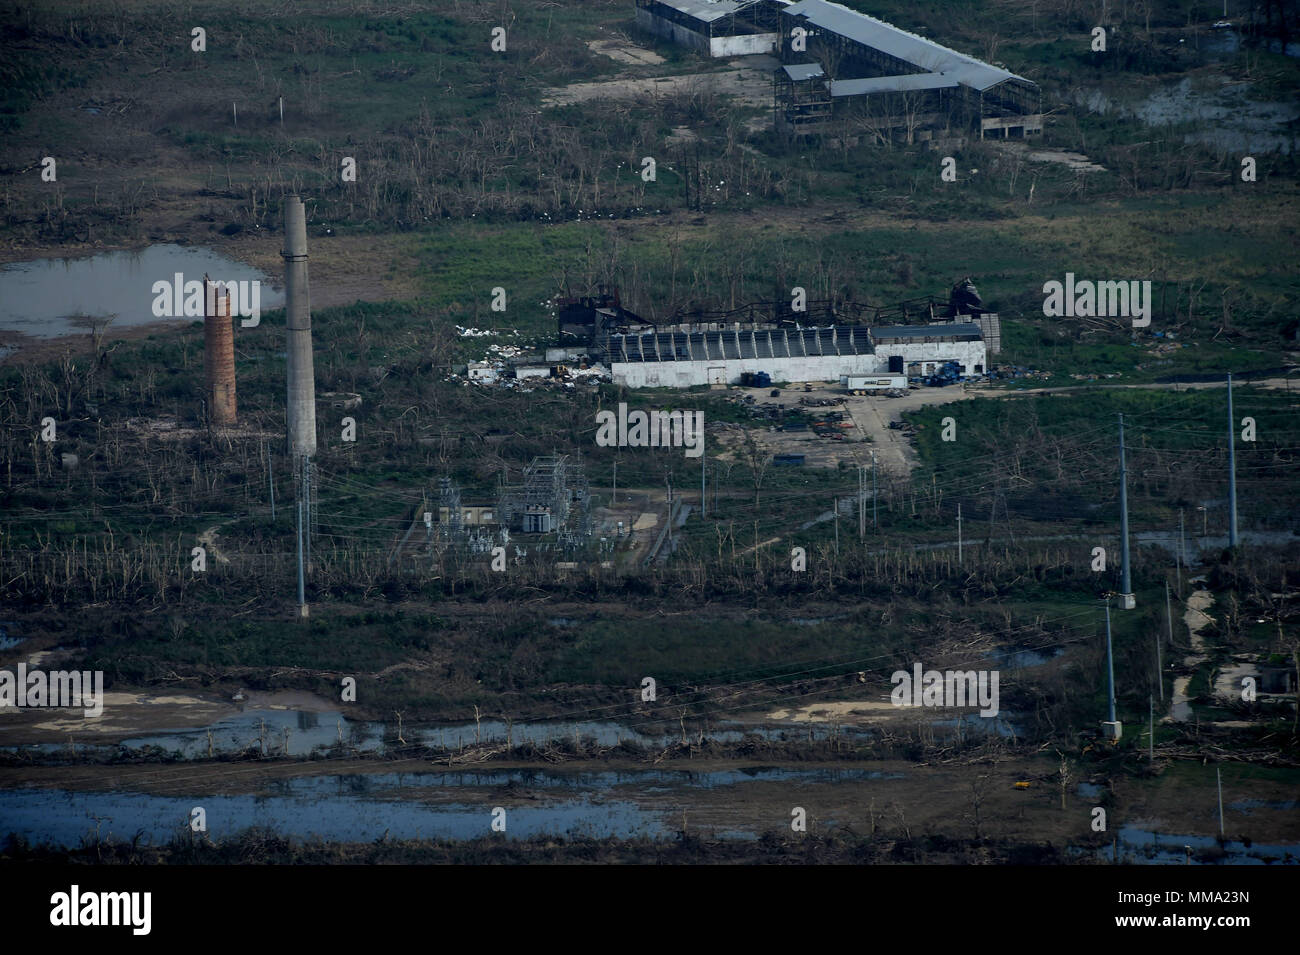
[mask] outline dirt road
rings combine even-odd
[[[720,71],[656,77],[624,77],[608,80],[572,84],[547,90],[542,98],[545,106],[564,106],[596,99],[643,100],[677,94],[727,95],[743,106],[769,108],[772,102],[772,85],[771,72],[776,62],[772,57],[749,57],[728,62],[728,68]],[[597,51],[614,55],[608,48]]]

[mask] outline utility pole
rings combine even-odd
[[[667,541],[669,545],[669,554],[672,554],[672,546],[673,503],[671,479],[671,475],[666,473],[667,497]]]
[[[299,499],[297,509],[297,541],[298,599],[299,607],[298,616],[302,619],[307,618],[309,611],[305,599],[304,555],[303,550],[303,501]]]
[[[706,483],[707,465],[707,458],[704,449],[704,443],[705,439],[703,430],[701,429],[700,437],[701,453],[701,518],[707,517],[707,487]]]
[[[835,541],[835,552],[838,557],[838,497],[832,497],[832,506]]]
[[[1105,610],[1106,614],[1106,636],[1108,683],[1108,720],[1103,724],[1104,736],[1117,744],[1122,735],[1122,727],[1116,719],[1116,713],[1111,625],[1110,608],[1110,594],[1106,598]]]
[[[860,540],[865,539],[865,531],[866,521],[865,514],[866,492],[866,474],[864,466],[858,465],[857,469],[858,481],[858,501],[859,535]]]
[[[269,449],[264,441],[263,443],[263,450],[266,457],[267,465],[268,485],[270,497],[271,515],[274,524],[276,513],[275,504],[274,487]]]
[[[1164,698],[1163,693],[1163,677],[1161,647],[1159,639],[1157,634],[1156,643],[1157,666],[1158,682],[1160,697],[1163,703]],[[1167,616],[1169,631],[1169,638],[1172,647],[1173,632],[1168,583],[1167,578],[1165,583]]]
[[[873,498],[873,530],[878,530],[878,497],[877,456],[873,449],[872,454],[873,465],[872,463],[873,484],[872,486]]]
[[[1107,645],[1108,689],[1108,720],[1113,724],[1116,719],[1113,662],[1112,635],[1109,602],[1107,597],[1106,606]]]
[[[1225,835],[1222,792],[1221,773],[1221,767],[1216,766],[1216,775],[1218,794],[1218,806],[1221,838]]]
[[[1232,376],[1230,372],[1227,376],[1228,445],[1229,451],[1229,548],[1236,548],[1238,544],[1237,511],[1237,502],[1235,472],[1235,434],[1232,397]]]
[[[962,552],[962,522],[961,503],[959,502],[957,506],[957,525],[958,539],[959,561],[959,565],[963,565]]]
[[[1173,647],[1174,633],[1172,623],[1172,616],[1170,606],[1168,582],[1166,578],[1165,590],[1166,588],[1166,606],[1168,623],[1169,637],[1171,648]]]
[[[1127,492],[1126,488],[1127,480],[1124,440],[1123,415],[1119,413],[1120,490],[1122,557],[1121,609],[1130,610],[1135,608],[1135,601],[1131,586],[1129,538]],[[1107,606],[1109,614],[1109,600]],[[1112,713],[1112,723],[1114,718]]]
[[[1180,542],[1180,548],[1176,555],[1176,591],[1181,595],[1181,541]]]
[[[611,507],[616,507],[617,483],[617,456],[613,466],[613,484],[611,498]]]
[[[1179,547],[1178,574],[1179,578],[1178,589],[1181,594],[1181,565],[1186,562],[1185,553],[1184,511],[1180,507],[1179,518]]]
[[[1149,693],[1149,762],[1154,763],[1154,726],[1153,715],[1154,709],[1153,698]]]

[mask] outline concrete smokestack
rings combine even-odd
[[[236,389],[230,293],[212,282],[204,275],[205,325],[204,367],[209,423],[216,426],[230,426],[236,424]]]
[[[292,456],[313,456],[316,450],[314,374],[308,282],[307,245],[304,206],[299,196],[290,196],[285,199],[284,216],[285,249],[282,253],[286,271],[286,314],[288,369],[287,390],[287,423],[289,450]]]

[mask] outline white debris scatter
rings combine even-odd
[[[520,333],[516,330],[508,330],[480,329],[455,325],[455,329],[460,337],[491,337],[508,335],[518,337]]]

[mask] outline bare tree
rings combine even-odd
[[[758,445],[751,434],[747,432],[742,447],[743,458],[750,472],[750,477],[754,490],[754,508],[756,513],[760,505],[761,489],[771,462],[771,458],[765,449]]]
[[[1058,771],[1058,784],[1061,800],[1061,808],[1064,812],[1066,808],[1066,800],[1069,784],[1072,778],[1071,768],[1067,759],[1064,754],[1057,750],[1057,753],[1060,758],[1060,763]]]

